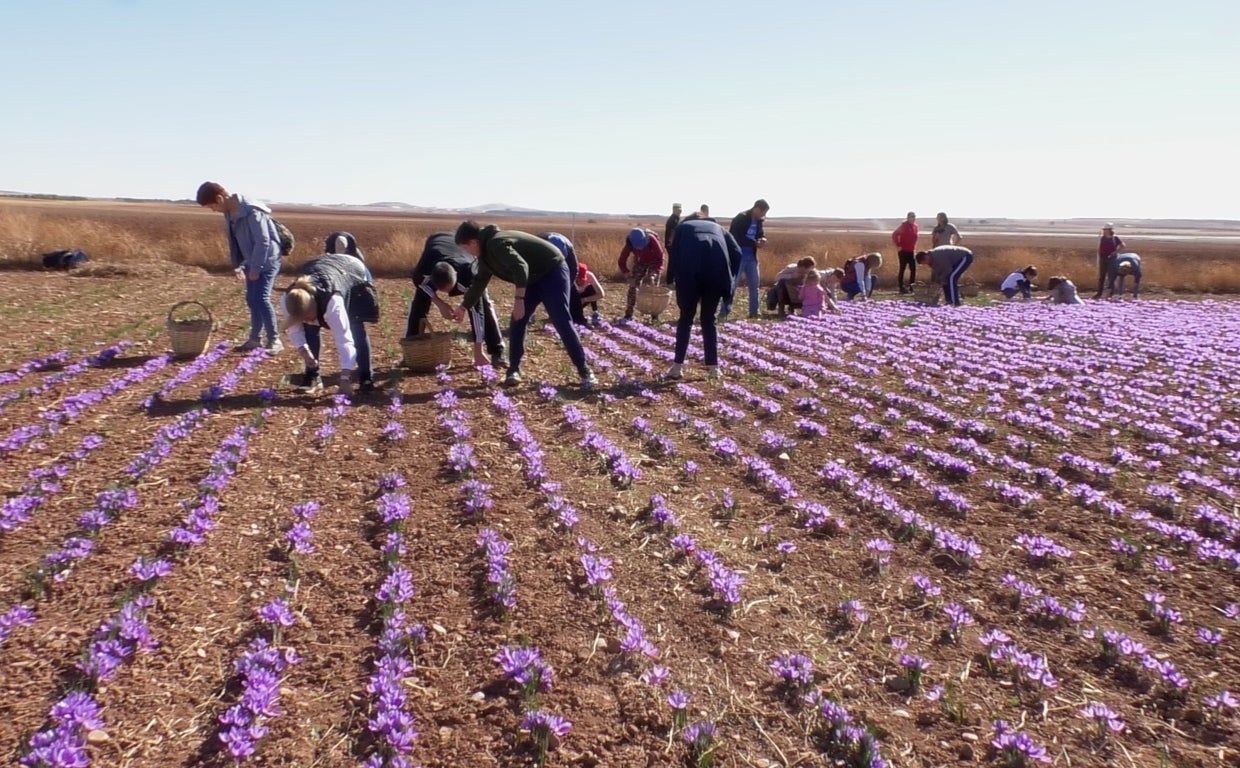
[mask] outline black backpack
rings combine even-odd
[[[79,249],[59,250],[47,253],[42,255],[42,265],[46,269],[68,270],[86,263],[88,259],[87,255]]]
[[[281,256],[288,256],[293,251],[295,244],[295,238],[291,230],[272,216],[271,220],[277,230]]]

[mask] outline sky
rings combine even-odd
[[[526,2],[321,1],[5,0],[0,6],[5,73],[0,89],[0,190],[99,197],[191,198],[202,180],[266,201],[331,205],[398,201],[420,206],[460,208],[493,203],[561,211],[650,214],[706,203],[728,217],[763,197],[773,216],[882,217],[949,211],[953,218],[1157,218],[1240,219],[1240,45],[1240,1],[1077,0],[1073,2],[792,0],[697,3],[530,0]]]

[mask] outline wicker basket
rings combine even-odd
[[[643,284],[638,287],[635,305],[636,311],[653,316],[658,315],[667,310],[671,299],[672,291],[657,283]]]
[[[917,284],[915,290],[914,294],[917,301],[931,306],[936,305],[943,299],[943,289],[941,285],[926,282]]]
[[[980,292],[980,284],[972,278],[968,277],[964,277],[959,282],[959,292],[962,297],[977,297]]]
[[[190,300],[177,303],[169,310],[166,321],[174,357],[179,358],[194,358],[203,353],[207,347],[213,326],[213,317],[208,307],[197,301]],[[174,319],[173,315],[179,308],[194,305],[206,314],[206,318],[182,319]]]
[[[402,366],[416,372],[434,372],[439,365],[451,365],[451,360],[454,334],[449,331],[431,332],[428,324],[423,320],[418,335],[401,339],[402,358]]]

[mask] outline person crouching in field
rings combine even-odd
[[[767,291],[766,302],[768,311],[777,311],[781,316],[801,307],[801,300],[800,291],[807,274],[817,266],[814,257],[804,257],[793,264],[789,264],[776,275],[775,284]]]
[[[584,262],[578,262],[577,267],[577,272],[573,287],[577,300],[575,305],[578,309],[573,321],[585,326],[585,309],[591,309],[590,325],[597,326],[600,322],[599,303],[605,296],[605,291],[597,277]]]
[[[358,259],[345,254],[325,254],[306,262],[301,269],[302,276],[290,285],[281,301],[282,322],[281,329],[287,331],[291,342],[298,350],[305,365],[305,372],[299,389],[308,393],[320,391],[323,387],[320,372],[321,329],[326,326],[334,337],[342,370],[339,392],[346,395],[352,394],[355,378],[362,393],[373,391],[369,342],[364,323],[377,321],[378,308],[372,293],[360,289],[370,285],[364,264]]]
[[[248,340],[238,346],[239,351],[248,351],[262,346],[272,353],[279,353],[283,348],[277,333],[275,311],[271,296],[275,281],[280,271],[282,254],[279,233],[271,215],[270,209],[239,194],[231,194],[219,183],[205,182],[198,188],[196,197],[198,204],[224,215],[231,262],[238,276],[246,282],[245,300],[250,314],[250,328]]]
[[[1051,276],[1047,282],[1048,296],[1043,300],[1055,304],[1084,304],[1079,297],[1076,285],[1069,279],[1063,276]]]
[[[824,303],[834,314],[840,314],[840,309],[821,284],[823,276],[815,269],[810,269],[806,275],[800,292],[802,301],[802,316],[810,319],[820,317],[823,311]]]
[[[1122,299],[1124,291],[1124,283],[1127,276],[1133,276],[1133,286],[1132,297],[1135,301],[1138,297],[1142,276],[1141,257],[1135,253],[1120,253],[1112,261],[1108,278],[1108,298],[1114,297],[1116,292],[1116,283],[1118,279],[1118,291]]]
[[[971,250],[960,246],[944,245],[916,253],[916,259],[919,264],[929,264],[931,268],[931,283],[943,286],[946,302],[953,306],[961,306],[961,299],[959,285],[960,278],[973,262],[974,256]]]
[[[880,253],[874,252],[847,261],[843,269],[844,275],[842,279],[841,286],[847,298],[851,300],[860,295],[866,302],[871,298],[877,281],[876,270],[882,265],[882,257]]]
[[[618,265],[620,273],[626,277],[628,283],[624,319],[631,320],[633,316],[638,288],[644,283],[657,281],[664,268],[666,252],[656,233],[643,228],[632,228],[626,238],[625,244],[619,256]],[[632,265],[628,264],[632,255]]]
[[[1007,300],[1011,300],[1019,293],[1024,300],[1032,299],[1032,278],[1037,276],[1037,268],[1031,265],[1009,274],[1001,283],[1000,290]]]
[[[426,240],[422,254],[412,273],[414,293],[409,310],[405,334],[406,338],[418,336],[432,304],[438,309],[443,318],[455,320],[455,311],[438,293],[453,297],[462,296],[472,286],[477,270],[477,260],[455,243],[453,233],[442,232],[430,235]],[[478,302],[468,313],[472,332],[475,366],[490,365],[497,368],[506,367],[505,348],[493,304],[485,290]],[[489,359],[483,355],[484,343]]]
[[[456,244],[478,259],[477,275],[456,311],[458,321],[479,301],[493,275],[514,285],[514,300],[509,328],[510,360],[504,385],[513,386],[521,383],[520,365],[525,352],[525,338],[530,317],[539,304],[543,305],[580,377],[581,387],[588,389],[597,384],[597,379],[587,364],[583,348],[570,314],[569,304],[572,279],[564,255],[552,243],[525,232],[500,230],[494,225],[481,226],[470,219],[459,225],[454,238]]]
[[[538,237],[554,245],[562,254],[567,264],[569,275],[573,279],[570,284],[569,306],[572,322],[579,326],[588,326],[584,313],[584,304],[577,284],[576,277],[580,271],[580,264],[576,255],[574,245],[568,237],[558,232],[541,232]],[[597,315],[597,304],[595,304],[595,312]]]
[[[354,236],[346,231],[334,231],[325,238],[324,253],[331,254],[346,254],[356,258],[365,264],[365,255],[358,245]],[[366,274],[370,274],[368,267]]]
[[[718,344],[715,312],[725,297],[731,294],[734,275],[740,267],[742,252],[735,238],[716,223],[701,218],[684,222],[676,228],[667,270],[667,286],[674,287],[680,315],[677,324],[674,362],[664,375],[667,379],[683,378],[683,368],[691,335],[694,318],[700,307],[700,322],[705,364],[710,378],[718,377]]]

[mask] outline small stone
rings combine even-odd
[[[201,648],[197,648],[195,652],[198,657],[203,658],[207,656],[205,649]]]
[[[451,739],[453,732],[452,728],[445,726],[441,726],[438,730],[439,737],[441,742],[446,742]]]
[[[468,698],[472,701],[479,702],[485,701],[486,697],[485,693],[480,691],[473,694]]]
[[[973,761],[975,752],[973,747],[969,744],[962,744],[957,753],[960,760],[965,761]]]
[[[892,715],[903,718],[907,719],[911,719],[912,715],[909,711],[902,709],[895,709],[891,711]]]
[[[86,738],[88,744],[96,745],[108,742],[110,739],[109,735],[103,730],[95,729],[88,732]]]
[[[902,692],[907,691],[910,687],[909,681],[902,677],[895,677],[888,681],[887,686],[890,690],[897,692]]]
[[[431,627],[434,632],[440,635],[447,635],[447,630],[443,626],[437,623],[432,623]]]
[[[739,641],[740,634],[738,631],[729,629],[725,632],[729,638],[734,641]]]
[[[979,737],[975,734],[969,732],[965,732],[961,734],[961,738],[967,741],[974,742],[978,741]]]

